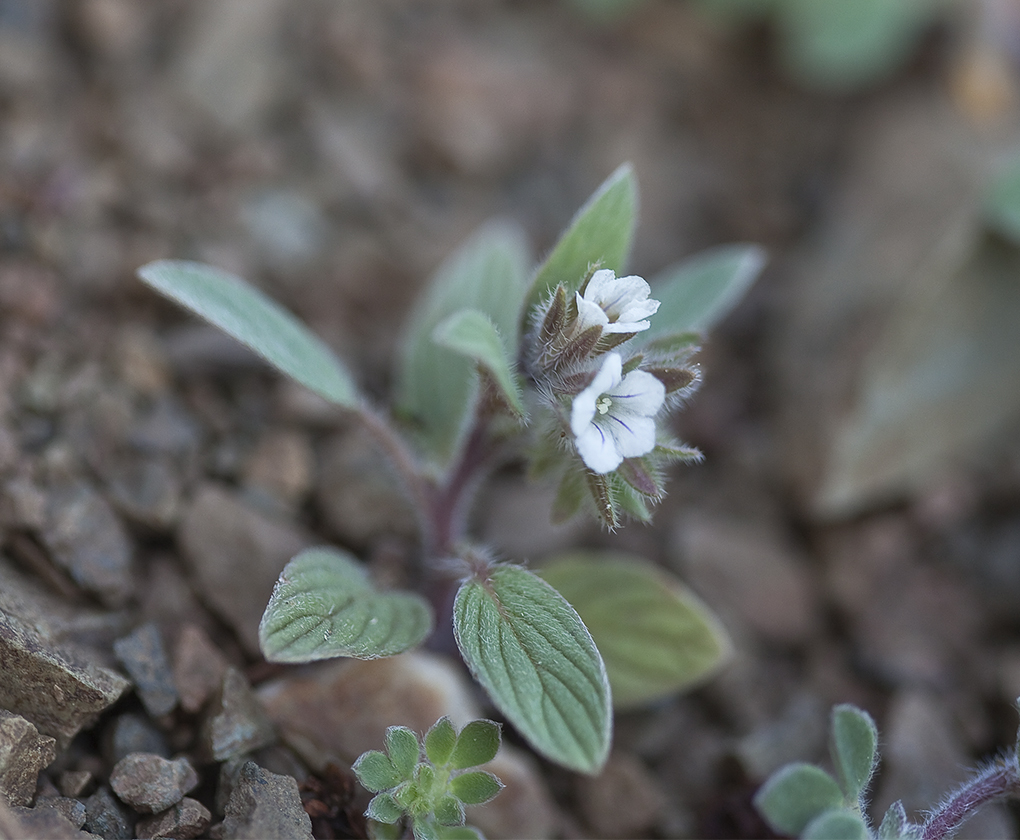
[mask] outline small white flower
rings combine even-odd
[[[650,287],[644,279],[635,275],[617,278],[613,270],[602,269],[595,272],[589,281],[583,294],[576,293],[579,321],[579,327],[583,329],[596,325],[602,326],[604,333],[634,333],[648,329],[651,323],[646,319],[656,312],[660,305],[659,301],[650,298]]]
[[[619,353],[608,353],[599,371],[590,385],[574,397],[571,412],[571,426],[577,450],[585,464],[596,473],[604,474],[615,470],[625,458],[636,457],[646,454],[655,447],[656,437],[654,416],[664,403],[665,387],[656,377],[639,369],[622,376],[622,359]]]

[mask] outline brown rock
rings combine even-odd
[[[243,477],[246,484],[271,494],[288,505],[299,504],[311,488],[314,472],[314,455],[305,436],[295,432],[282,431],[273,433],[261,439],[248,457],[243,469]]]
[[[199,776],[186,758],[179,758],[172,761],[150,753],[132,753],[117,763],[111,773],[110,784],[115,794],[124,802],[141,813],[156,813],[164,811],[177,803],[199,783]]]
[[[157,838],[169,840],[191,840],[202,835],[212,819],[209,810],[198,801],[185,796],[181,801],[162,813],[141,819],[137,824],[135,832],[137,837],[142,839]]]
[[[193,624],[186,624],[181,630],[174,653],[173,673],[182,709],[191,714],[197,713],[222,683],[224,673],[227,666],[226,660],[201,628]]]
[[[224,674],[219,694],[210,708],[203,726],[202,736],[203,748],[208,756],[218,762],[247,753],[272,743],[276,736],[273,726],[244,676],[236,668],[228,667]]]
[[[662,813],[666,803],[666,797],[659,788],[655,778],[638,758],[626,753],[613,753],[600,774],[593,777],[578,777],[575,788],[580,808],[587,823],[598,837],[614,838],[647,836]]]
[[[253,840],[312,840],[311,821],[303,807],[296,780],[288,776],[283,776],[268,772],[250,760],[241,769],[226,807],[221,836],[226,840],[234,838],[249,838]]]
[[[56,756],[55,742],[53,738],[40,735],[36,727],[25,718],[0,709],[0,793],[9,804],[24,806],[30,804],[35,794],[39,772],[50,764]]]
[[[308,544],[306,537],[291,526],[276,522],[242,502],[222,487],[208,483],[200,488],[184,514],[178,534],[184,555],[198,580],[201,595],[237,632],[250,654],[259,655],[258,626],[276,581],[286,562]]]

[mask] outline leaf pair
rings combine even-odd
[[[815,765],[799,762],[788,765],[775,773],[756,794],[754,801],[756,806],[775,831],[804,838],[845,837],[849,840],[869,838],[870,834],[865,815],[864,802],[867,787],[877,765],[877,729],[871,717],[860,709],[844,704],[834,708],[831,723],[830,750],[839,781]]]

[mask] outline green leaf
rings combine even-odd
[[[389,757],[383,752],[376,750],[372,750],[362,754],[354,764],[352,768],[360,783],[369,791],[375,793],[392,789],[401,783],[404,779],[394,766]]]
[[[591,637],[573,608],[548,584],[523,568],[506,565],[494,568],[486,580],[468,579],[458,591],[454,606],[454,630],[464,661],[500,710],[536,750],[555,762],[583,773],[596,773],[604,765],[610,745],[612,722],[610,691],[603,662]]]
[[[424,739],[425,752],[428,760],[438,767],[444,766],[450,761],[457,739],[457,735],[449,718],[445,716],[437,721],[427,732]]]
[[[475,771],[455,776],[450,782],[450,789],[454,796],[467,805],[477,805],[486,803],[495,797],[504,787],[500,780],[493,774],[483,771]]]
[[[443,826],[459,826],[463,824],[465,819],[464,807],[460,800],[451,795],[447,795],[440,798],[434,809],[434,814],[437,822]]]
[[[465,308],[476,309],[488,316],[505,342],[508,357],[515,358],[526,284],[527,253],[518,230],[504,226],[490,225],[480,230],[439,268],[423,298],[414,310],[402,350],[397,379],[396,400],[399,411],[408,421],[426,452],[441,466],[445,466],[458,450],[470,422],[478,390],[474,362],[460,353],[439,345],[433,339],[435,328],[448,317]]]
[[[392,726],[387,728],[385,736],[386,749],[392,763],[402,778],[408,779],[412,777],[420,755],[420,744],[414,732],[407,727],[399,726]]]
[[[883,818],[878,831],[878,835],[881,840],[895,840],[914,835],[908,832],[910,828],[905,810],[901,801],[897,800],[890,805]]]
[[[430,817],[417,817],[412,822],[412,832],[415,840],[439,840],[441,828],[434,818]]]
[[[373,840],[400,840],[404,835],[404,827],[400,824],[387,824],[381,821],[375,820],[370,820],[368,824],[368,829],[369,837]]]
[[[386,824],[393,824],[403,816],[403,811],[391,794],[385,793],[378,793],[369,803],[364,814],[368,818]]]
[[[438,835],[439,840],[484,840],[484,838],[478,830],[470,826],[461,826],[447,827],[445,826],[440,828]]]
[[[758,245],[732,244],[704,251],[663,271],[651,282],[652,296],[660,301],[660,307],[652,318],[650,328],[637,337],[641,345],[646,346],[661,340],[690,347],[689,334],[708,331],[736,306],[764,267],[767,254]]]
[[[521,393],[512,368],[513,363],[499,334],[489,317],[476,309],[462,309],[450,316],[439,324],[433,334],[436,343],[473,360],[488,373],[499,388],[504,399],[518,417],[526,417],[526,412]]]
[[[620,271],[629,255],[635,226],[638,200],[637,184],[631,164],[624,164],[617,169],[596,191],[579,211],[537,271],[528,298],[528,309],[537,305],[547,298],[561,282],[571,294],[577,290],[591,267],[596,266]]]
[[[833,778],[816,766],[801,762],[797,762],[784,767],[771,776],[754,797],[754,804],[773,830],[781,834],[798,836],[813,819],[828,810],[842,807],[844,803],[842,792]]]
[[[456,743],[449,760],[452,769],[464,769],[479,766],[492,760],[498,752],[501,741],[500,725],[490,720],[475,720],[468,723],[457,737]]]
[[[138,277],[149,286],[208,321],[248,347],[272,365],[322,397],[341,406],[356,408],[359,402],[358,392],[347,369],[330,348],[291,313],[240,278],[214,267],[195,262],[160,259],[138,269]]]
[[[832,712],[830,750],[833,762],[847,798],[852,801],[860,800],[874,772],[877,762],[877,728],[871,716],[865,712],[849,704],[835,706]]]
[[[814,0],[785,0],[778,5],[780,34],[784,61],[788,69],[799,82],[810,87],[834,92],[856,90],[889,75],[907,58],[919,39],[924,24],[932,17],[933,3],[929,0],[854,0],[850,2],[818,2]]]
[[[868,840],[869,834],[867,827],[859,814],[847,809],[835,809],[823,813],[809,822],[801,835],[801,840]]]
[[[349,553],[327,547],[306,549],[285,565],[260,623],[259,636],[262,651],[268,661],[299,663],[342,656],[371,659],[397,654],[420,644],[431,632],[433,624],[431,608],[424,599],[413,593],[376,591],[363,568]]]
[[[577,551],[556,556],[538,573],[570,602],[594,638],[605,663],[616,709],[637,706],[688,688],[707,679],[728,659],[732,647],[724,628],[706,606],[678,580],[642,558],[618,553]]]
[[[1020,245],[1020,155],[996,175],[987,191],[984,204],[985,215],[989,225],[1001,235],[1009,239],[1016,245]]]

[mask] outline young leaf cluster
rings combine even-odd
[[[362,754],[352,767],[363,787],[376,794],[368,805],[366,816],[375,823],[376,836],[389,836],[383,826],[409,826],[416,840],[476,840],[482,836],[474,829],[465,825],[465,806],[483,804],[494,798],[504,786],[494,774],[474,768],[493,760],[500,746],[500,725],[487,720],[474,720],[457,733],[448,717],[442,717],[421,739],[409,728],[398,726],[388,727],[385,737],[385,751],[373,750]]]

